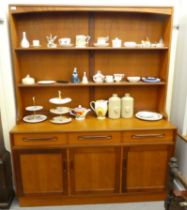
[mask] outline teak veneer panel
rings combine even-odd
[[[44,133],[57,132],[61,133],[65,132],[69,132],[98,131],[123,131],[146,130],[174,130],[177,128],[169,122],[165,120],[156,121],[152,122],[144,121],[134,118],[130,119],[122,119],[114,120],[106,118],[105,120],[98,120],[94,117],[88,117],[87,119],[81,122],[73,120],[73,122],[68,124],[58,125],[51,123],[47,121],[41,123],[35,124],[24,123],[20,123],[14,127],[11,131],[12,134],[21,133],[35,133],[39,132]]]
[[[127,170],[126,168],[127,174],[123,176],[126,176],[126,181],[125,186],[127,191],[148,190],[160,189],[161,190],[165,189],[166,183],[167,166],[168,164],[169,158],[171,154],[171,145],[170,147],[166,145],[160,146],[161,145],[157,146],[144,146],[142,147],[140,146],[128,148],[127,161],[126,159],[127,165]]]
[[[142,13],[146,13],[150,14],[152,13],[166,15],[171,15],[173,11],[173,8],[171,7],[141,7],[133,6],[135,7],[109,6],[92,6],[82,5],[81,7],[79,6],[72,6],[66,5],[68,6],[64,6],[56,5],[58,6],[42,5],[31,5],[31,6],[23,4],[17,5],[14,4],[10,5],[10,12],[13,14],[31,13],[46,12],[62,12],[69,11],[82,12],[87,11],[94,12],[92,11],[105,12],[130,12],[135,13],[133,12]]]

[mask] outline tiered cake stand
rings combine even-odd
[[[62,98],[61,95],[61,91],[58,91],[58,97],[54,98],[52,98],[48,101],[53,104],[59,105],[58,107],[50,109],[50,112],[57,115],[58,116],[53,117],[50,121],[50,122],[58,124],[62,124],[71,122],[72,120],[72,118],[65,116],[62,115],[69,113],[70,109],[69,107],[65,107],[60,105],[66,104],[70,102],[71,102],[71,98]]]
[[[25,116],[23,119],[23,121],[30,123],[36,123],[41,122],[47,119],[47,116],[45,115],[40,114],[36,114],[36,112],[42,110],[43,108],[43,106],[36,105],[35,97],[33,97],[33,105],[31,106],[26,107],[25,110],[28,111],[32,112],[32,114],[30,115]]]

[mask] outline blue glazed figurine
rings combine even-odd
[[[80,79],[77,72],[77,68],[75,67],[73,71],[73,73],[71,77],[71,82],[74,83],[79,83],[80,81]]]

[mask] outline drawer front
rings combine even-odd
[[[116,143],[120,143],[121,139],[121,133],[119,132],[82,132],[80,133],[73,133],[68,135],[68,138],[69,144],[107,144]]]
[[[67,144],[67,136],[68,135],[64,134],[48,133],[44,134],[42,133],[41,135],[40,133],[34,134],[30,133],[32,134],[14,134],[13,137],[13,145],[18,146],[30,146],[39,145],[43,146],[52,145],[62,145]]]
[[[122,142],[130,142],[128,143],[135,142],[158,142],[167,141],[172,142],[174,139],[174,134],[173,130],[143,130],[139,131],[129,131],[123,132],[122,137]]]

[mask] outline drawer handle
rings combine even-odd
[[[37,138],[23,138],[24,143],[25,142],[34,141],[57,141],[57,137],[39,137]]]
[[[112,138],[112,136],[78,136],[78,139],[81,140],[94,140],[92,139],[99,140],[111,140]]]
[[[166,135],[164,134],[138,134],[130,136],[134,139],[146,138],[153,137],[158,138],[162,138]]]

